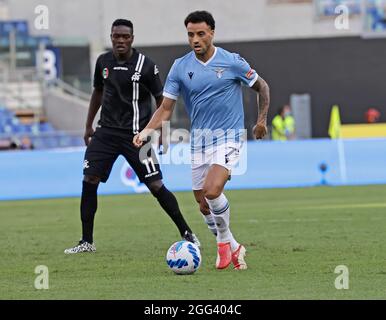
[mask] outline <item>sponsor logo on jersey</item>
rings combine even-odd
[[[104,68],[102,72],[102,75],[105,80],[108,76],[109,74],[109,72],[108,68]]]
[[[126,71],[129,69],[126,67],[116,66],[118,67],[114,67],[113,70],[122,70]]]
[[[159,72],[159,70],[156,64],[154,67],[154,75],[158,74]]]
[[[189,72],[188,75],[191,80],[194,74],[193,72]]]

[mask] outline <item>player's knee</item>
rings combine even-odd
[[[85,175],[83,179],[83,181],[91,184],[99,184],[100,180],[100,178],[96,176]]]
[[[204,185],[203,194],[204,192],[204,197],[208,199],[215,199],[217,198],[221,195],[222,191],[222,190],[221,186],[212,185],[208,187],[205,187]]]
[[[149,190],[152,194],[153,196],[157,198],[159,192],[163,186],[163,184],[161,180],[159,180],[146,184]]]

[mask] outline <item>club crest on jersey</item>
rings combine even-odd
[[[222,78],[223,74],[225,70],[224,68],[214,68],[216,69],[212,69],[216,72],[216,75],[218,79]]]
[[[109,72],[108,68],[104,68],[102,72],[102,75],[105,80],[108,76],[109,74]]]
[[[191,80],[194,74],[193,72],[189,72],[188,75]]]
[[[138,72],[136,72],[132,75],[131,80],[132,81],[139,81],[141,76],[142,75]]]

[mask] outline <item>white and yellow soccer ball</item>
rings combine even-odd
[[[167,264],[171,270],[173,270],[177,274],[181,274],[185,275],[188,274],[192,274],[200,267],[201,263],[201,254],[199,248],[193,243],[184,240],[173,243],[167,252],[166,259]]]

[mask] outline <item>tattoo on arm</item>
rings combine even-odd
[[[268,109],[269,111],[270,97],[270,90],[268,85],[264,79],[260,77],[258,79],[252,87],[252,89],[253,89],[259,93],[258,104],[259,108],[258,113],[258,121],[256,122],[261,122],[266,123],[267,119]]]

